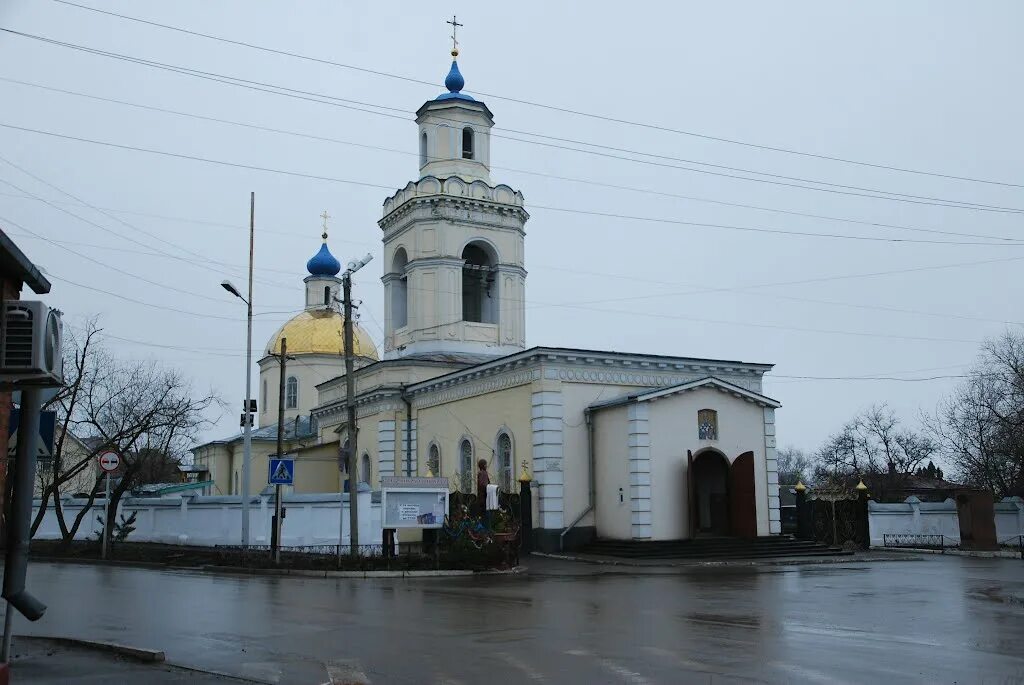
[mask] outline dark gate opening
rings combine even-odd
[[[716,451],[707,451],[701,453],[694,458],[691,465],[693,480],[691,507],[691,527],[695,535],[729,535],[731,531],[729,497],[729,465],[725,456]]]

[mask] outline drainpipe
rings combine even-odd
[[[401,396],[406,406],[406,477],[413,477],[412,470],[411,424],[412,418],[411,416],[412,410],[411,398],[406,394],[404,384],[402,387]]]
[[[596,477],[594,443],[594,427],[590,407],[583,411],[587,428],[587,447],[589,471],[588,476],[588,504],[576,519],[566,528],[561,532],[559,540],[559,550],[564,552],[564,537],[589,514],[595,509],[596,493]]]

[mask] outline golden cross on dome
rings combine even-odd
[[[329,218],[331,218],[326,209],[324,212],[320,216],[323,220],[323,230],[322,237],[325,241],[328,237],[327,228]]]
[[[458,49],[457,47],[458,43],[456,37],[458,27],[465,26],[457,21],[456,15],[453,15],[453,20],[445,22],[453,26],[451,37],[453,44],[452,52],[451,53],[454,58],[458,55]]]

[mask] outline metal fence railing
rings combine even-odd
[[[1007,547],[1011,549],[1015,549],[1019,551],[1021,559],[1024,559],[1024,535],[1018,535],[1012,536],[998,542],[1001,547]]]
[[[944,550],[947,547],[954,547],[957,545],[953,544],[946,545],[947,536],[935,534],[883,534],[883,546],[887,548],[903,548]],[[950,539],[950,544],[954,540]]]

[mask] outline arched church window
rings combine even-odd
[[[406,269],[408,261],[407,254],[404,248],[399,248],[395,253],[392,264],[391,295],[391,307],[392,327],[397,330],[408,325],[408,293]]]
[[[473,446],[469,439],[463,439],[460,445],[460,454],[461,488],[464,493],[472,493],[473,489]]]
[[[718,428],[717,411],[710,409],[701,409],[698,413],[698,438],[702,440],[718,440]]]
[[[439,447],[436,443],[429,446],[427,465],[429,471],[433,476],[437,477],[441,476],[440,452]]]
[[[419,148],[420,152],[420,166],[423,167],[428,163],[428,140],[426,131],[423,131],[420,138],[420,144]]]
[[[267,409],[268,393],[268,382],[264,379],[262,383],[262,405],[264,413]]]
[[[496,277],[496,258],[481,244],[471,243],[463,249],[462,257],[464,261],[462,283],[463,320],[473,322],[498,323],[498,303]]]
[[[369,454],[365,453],[361,456],[360,471],[360,481],[367,484],[371,484],[371,460]]]
[[[471,160],[474,159],[474,130],[470,127],[466,127],[463,129],[462,142],[462,158]]]
[[[513,449],[511,437],[508,433],[503,432],[498,436],[497,447],[499,488],[505,492],[512,492],[512,473],[514,460],[513,457]]]
[[[324,286],[324,298],[323,302],[325,306],[329,306],[331,303],[331,291],[330,286]]]
[[[286,381],[285,404],[285,409],[293,409],[297,408],[298,402],[298,381],[296,377],[290,376]]]

